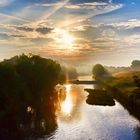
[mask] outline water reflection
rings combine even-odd
[[[81,116],[81,112],[82,112],[81,110],[83,101],[84,101],[86,96],[83,93],[84,90],[80,87],[82,86],[70,85],[65,85],[61,91],[61,94],[58,96],[61,98],[60,103],[60,109],[58,111],[58,117],[57,119],[59,123],[59,121],[64,122],[66,121],[66,123],[74,121],[80,120]]]
[[[60,108],[58,109],[57,120],[58,127],[56,130],[53,134],[53,135],[46,139],[61,140],[83,140],[81,139],[88,140],[90,139],[95,140],[93,139],[116,140],[120,139],[125,140],[133,140],[139,138],[139,128],[140,126],[138,121],[131,116],[129,114],[117,101],[116,105],[111,107],[107,106],[106,107],[102,106],[89,105],[85,103],[87,94],[89,94],[84,91],[84,88],[93,88],[86,85],[81,86],[71,85],[65,85],[61,92]]]
[[[61,106],[61,110],[64,114],[69,115],[70,115],[70,114],[72,110],[73,104],[72,105],[71,91],[71,85],[65,85],[66,89],[66,98],[63,102],[62,100]]]

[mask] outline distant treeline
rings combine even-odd
[[[108,66],[104,66],[109,72],[114,73],[122,72],[134,70],[140,70],[140,60],[134,60],[131,62],[131,66],[126,67],[124,66],[120,67]]]
[[[122,73],[132,71],[139,71],[140,69],[140,60],[133,60],[131,64],[131,66],[127,67],[120,67],[108,66],[104,66],[100,64],[97,64],[93,66],[92,72],[93,78],[97,80],[98,78],[98,81],[101,77],[102,80],[111,77],[112,74],[118,73]]]
[[[113,74],[116,73],[120,72],[124,72],[134,70],[140,70],[140,60],[134,60],[132,61],[130,66],[117,66],[119,67],[115,66],[109,66],[103,65],[104,68],[109,72]],[[79,74],[81,76],[85,76],[90,75],[92,71],[91,72],[92,67],[88,68],[90,69],[84,71],[80,71]],[[93,65],[93,68],[95,65],[97,64]]]
[[[0,64],[0,139],[5,140],[9,140],[24,139],[25,137],[29,137],[42,136],[43,134],[47,134],[51,133],[55,129],[57,125],[55,117],[55,113],[57,106],[58,95],[54,87],[59,83],[63,83],[67,80],[67,74],[69,78],[74,78],[78,75],[74,68],[70,69],[70,70],[61,66],[58,62],[35,55],[26,55],[22,54],[24,55],[14,57],[10,59],[2,61]]]

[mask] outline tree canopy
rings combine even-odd
[[[111,76],[107,70],[100,64],[96,64],[93,68],[92,70],[93,78],[97,80],[104,80],[110,77]]]
[[[40,128],[40,124],[43,118],[47,124],[50,131],[50,129],[52,129],[55,123],[55,103],[57,100],[57,94],[54,90],[55,85],[60,82],[61,76],[61,67],[59,63],[50,59],[43,58],[37,55],[29,56],[22,54],[24,55],[18,56],[16,56],[10,59],[4,61],[0,63],[0,133],[1,135],[1,130],[6,129],[6,132],[10,132],[17,131],[16,135],[20,133],[17,133],[22,129],[19,129],[21,124],[26,128],[30,128],[31,121],[35,120],[34,121],[35,129],[38,129],[35,132],[39,133]]]
[[[131,67],[134,68],[140,68],[140,60],[133,60],[131,64]]]

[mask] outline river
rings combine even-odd
[[[140,122],[128,113],[128,112],[121,104],[116,101],[115,102],[115,106],[103,106],[87,105],[86,100],[88,93],[84,91],[84,88],[93,88],[93,86],[91,85],[65,85],[65,88],[66,96],[65,100],[61,102],[61,108],[57,113],[57,122],[58,126],[56,130],[48,137],[45,139],[50,140],[139,140],[140,138]]]

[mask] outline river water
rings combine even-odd
[[[93,88],[93,86],[85,85],[65,85],[66,98],[61,103],[61,107],[57,113],[57,122],[58,126],[56,130],[47,138],[45,139],[50,140],[140,140],[140,125],[139,121],[130,115],[126,109],[124,109],[122,105],[116,101],[115,102],[115,106],[105,106],[87,105],[86,100],[88,93],[84,91],[84,88]]]

